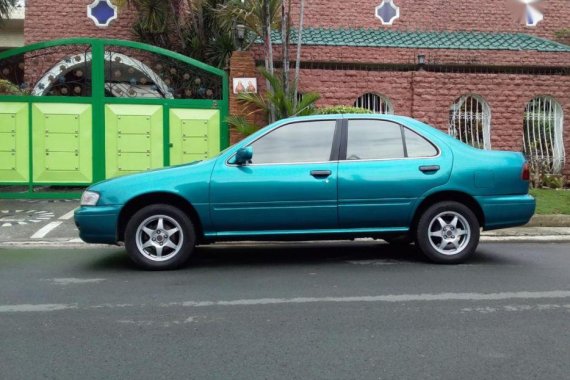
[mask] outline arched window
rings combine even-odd
[[[384,96],[371,93],[367,93],[357,99],[353,106],[357,107],[367,109],[374,113],[381,114],[393,114],[394,110],[391,102],[388,98]]]
[[[525,109],[523,125],[524,127],[524,151],[529,159],[543,168],[553,174],[560,174],[564,165],[565,156],[563,140],[563,123],[564,117],[562,107],[554,98],[546,96],[541,96],[533,99],[528,103]]]
[[[491,125],[491,111],[487,102],[481,97],[477,95],[466,95],[461,97],[451,106],[449,122],[449,134],[463,142],[479,149],[491,149],[490,133]]]

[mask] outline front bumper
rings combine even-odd
[[[485,217],[485,230],[492,230],[519,226],[527,224],[535,213],[536,207],[536,202],[533,196],[527,195],[491,196],[475,197],[481,206]]]
[[[82,240],[87,243],[106,244],[117,244],[117,225],[120,211],[122,206],[118,205],[110,206],[83,206],[77,209],[74,214],[75,223],[79,231],[79,235]]]

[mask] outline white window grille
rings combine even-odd
[[[491,130],[491,111],[487,102],[481,97],[477,95],[466,95],[461,97],[451,106],[449,124],[449,134],[463,142],[479,149],[491,149],[490,128]]]
[[[562,107],[554,98],[546,96],[541,96],[533,99],[528,103],[525,109],[524,120],[524,151],[526,155],[533,163],[538,164],[544,169],[548,171],[552,174],[560,174],[564,166],[565,157],[565,153],[563,141],[563,123],[564,117]]]
[[[375,113],[380,114],[394,114],[394,110],[391,102],[388,98],[384,96],[371,93],[367,93],[357,99],[354,105],[355,107],[367,109]]]

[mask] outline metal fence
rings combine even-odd
[[[67,188],[83,187],[104,179],[145,170],[205,159],[216,154],[228,145],[227,115],[229,94],[227,76],[225,72],[171,51],[131,41],[76,38],[44,42],[0,53],[0,176],[0,186],[8,190],[0,192],[0,198],[70,196],[54,192]]]

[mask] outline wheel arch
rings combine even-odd
[[[196,237],[198,241],[203,240],[203,227],[199,215],[194,207],[188,200],[181,196],[173,193],[165,192],[153,192],[140,195],[129,200],[123,207],[120,212],[117,225],[117,241],[124,241],[125,230],[127,224],[130,219],[136,212],[144,207],[154,204],[167,204],[178,208],[181,210],[190,218],[196,229]]]
[[[413,232],[414,231],[423,212],[436,203],[448,201],[455,201],[465,205],[472,211],[473,211],[481,227],[485,227],[485,216],[482,208],[475,198],[465,192],[449,190],[450,191],[442,191],[432,194],[427,197],[417,206],[411,224]]]

